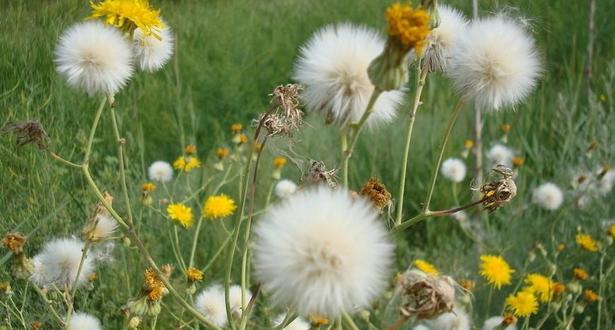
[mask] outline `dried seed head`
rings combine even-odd
[[[9,123],[0,129],[0,133],[5,134],[13,133],[17,138],[16,144],[20,147],[27,144],[34,143],[41,149],[46,149],[48,146],[47,141],[48,143],[49,138],[42,125],[38,120],[30,120],[32,121]]]
[[[498,208],[511,201],[517,195],[517,188],[515,183],[512,178],[513,174],[512,170],[502,165],[498,165],[492,171],[500,176],[497,180],[486,183],[480,189],[480,191],[483,195],[483,199],[482,206],[490,212],[494,211]]]
[[[366,197],[371,200],[374,204],[379,210],[383,210],[387,206],[391,205],[391,194],[387,190],[384,184],[380,183],[377,178],[372,177],[364,184],[359,194]]]
[[[326,183],[329,187],[334,188],[336,187],[335,177],[336,169],[331,170],[327,170],[327,169],[323,161],[310,160],[309,167],[306,172],[302,179],[305,184],[315,184]]]
[[[81,234],[83,240],[91,242],[99,242],[104,240],[110,236],[114,232],[118,225],[116,221],[111,217],[109,212],[106,208],[103,203],[99,202],[96,206],[96,211],[92,217],[83,228]],[[112,204],[113,198],[109,193],[105,192],[103,194],[106,202],[110,205]]]
[[[254,125],[258,127],[260,124],[267,132],[268,136],[283,135],[291,137],[296,131],[300,129],[303,124],[303,113],[299,108],[299,94],[302,89],[301,85],[293,84],[282,85],[277,86],[270,95],[272,108],[268,111],[260,115],[258,119],[254,121]]]
[[[429,276],[419,270],[411,269],[402,275],[401,279],[397,279],[402,293],[402,306],[400,309],[401,314],[407,317],[415,317],[418,319],[429,319],[444,313],[451,312],[454,306],[455,294],[455,289],[454,280],[447,276]]]
[[[23,254],[23,246],[25,245],[26,239],[22,234],[18,233],[10,233],[6,234],[2,240],[4,247],[11,251],[16,256]]]
[[[190,267],[186,270],[185,274],[187,279],[190,283],[202,281],[204,277],[203,272],[193,267]]]

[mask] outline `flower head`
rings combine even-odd
[[[445,160],[442,164],[441,171],[442,175],[453,182],[458,183],[464,180],[466,173],[466,166],[464,162],[460,159],[456,158],[450,158]]]
[[[177,158],[173,164],[173,166],[176,170],[180,170],[186,172],[186,173],[201,166],[201,163],[198,158],[197,158],[193,156],[181,156]]]
[[[221,160],[225,158],[229,155],[230,151],[229,149],[224,147],[221,147],[217,149],[216,152],[217,157]]]
[[[497,110],[503,107],[514,105],[526,97],[534,88],[541,69],[540,63],[533,39],[519,22],[501,15],[494,17],[481,19],[470,24],[452,52],[449,73],[457,90],[466,98],[471,98],[483,108]]]
[[[563,193],[560,188],[556,185],[552,183],[548,182],[539,186],[540,187],[535,188],[533,192],[532,201],[536,204],[547,210],[554,210],[558,209],[561,205],[564,198]]]
[[[63,33],[55,49],[55,62],[57,71],[66,79],[69,85],[84,90],[91,95],[100,93],[110,95],[117,93],[126,83],[133,73],[132,53],[130,45],[120,32],[99,22],[90,21],[75,24]]]
[[[154,161],[148,169],[148,175],[150,180],[165,183],[171,181],[173,177],[173,169],[169,163],[162,161]]]
[[[19,233],[9,233],[4,236],[2,240],[3,246],[10,251],[15,255],[19,255],[23,253],[23,247],[26,241],[26,237]]]
[[[437,27],[433,28],[428,38],[428,44],[422,61],[423,69],[430,72],[439,71],[446,71],[451,57],[451,51],[456,45],[457,41],[465,32],[467,22],[462,13],[451,7],[444,5],[437,5],[438,23]]]
[[[142,33],[147,36],[154,36],[157,38],[161,38],[159,31],[163,27],[163,23],[160,17],[159,10],[152,9],[147,0],[104,0],[97,3],[91,2],[92,12],[90,18],[104,18],[105,23],[116,27],[132,35],[137,28],[141,29]]]
[[[514,156],[514,152],[509,148],[501,144],[495,144],[489,149],[487,153],[487,157],[491,163],[491,167],[494,167],[498,165],[503,165],[507,167],[512,167],[512,160]]]
[[[68,322],[66,329],[69,330],[102,330],[102,326],[99,320],[95,317],[91,315],[82,312],[78,312],[73,314]]]
[[[418,259],[414,261],[414,265],[420,270],[426,274],[435,276],[439,274],[439,272],[437,268],[432,264],[427,262],[427,261],[420,259]]]
[[[224,293],[221,287],[217,285],[215,285],[201,291],[196,297],[195,302],[195,308],[209,321],[213,324],[219,327],[225,327],[227,323],[227,318],[225,304],[225,298]]]
[[[525,282],[528,286],[525,290],[529,292],[537,295],[541,302],[547,302],[552,299],[553,291],[553,282],[549,278],[542,275],[536,273],[532,273],[526,277]]]
[[[518,317],[526,317],[536,313],[538,309],[538,302],[536,298],[532,293],[524,291],[520,291],[515,295],[509,295],[506,299],[506,306],[511,309],[514,315]]]
[[[594,239],[593,237],[587,234],[577,234],[575,238],[577,244],[582,248],[588,251],[593,252],[594,252],[598,251],[599,245]]]
[[[308,330],[311,328],[310,324],[303,319],[299,317],[297,317],[285,327],[281,330]],[[285,315],[281,314],[282,315],[279,315],[274,319],[273,324],[276,326],[282,325],[283,322],[285,318]]]
[[[511,283],[511,275],[514,271],[508,264],[501,256],[488,255],[484,255],[480,257],[481,263],[480,270],[480,274],[486,279],[488,283],[492,285],[499,290],[503,285],[507,285]]]
[[[227,217],[233,214],[236,208],[236,204],[231,198],[224,194],[210,196],[205,200],[203,211],[206,217],[213,219],[218,219]]]
[[[243,311],[247,306],[249,302],[252,297],[252,293],[247,288],[243,292],[243,298],[242,295],[242,291],[241,286],[237,285],[232,285],[229,289],[229,300],[232,314],[236,317],[241,317]]]
[[[454,308],[452,311],[442,314],[433,319],[427,320],[424,322],[428,325],[429,329],[436,329],[459,330],[471,330],[471,320],[468,314],[463,309],[459,308]]]
[[[287,159],[283,156],[276,156],[273,160],[274,167],[278,169],[282,169],[286,164],[287,163]]]
[[[264,290],[270,293],[273,301],[279,305],[293,306],[302,315],[318,314],[328,317],[335,317],[346,311],[366,306],[379,294],[386,284],[386,279],[391,260],[393,246],[383,225],[378,219],[377,210],[363,199],[353,199],[347,190],[339,189],[334,191],[324,186],[295,193],[268,210],[255,229],[254,256],[253,260],[255,277],[261,282]]]
[[[185,273],[186,277],[189,282],[199,282],[203,280],[204,276],[202,271],[193,267],[189,267],[186,271]]]
[[[194,220],[191,208],[183,204],[179,203],[174,203],[167,206],[167,212],[170,218],[174,221],[181,225],[185,228],[189,228],[193,225]]]
[[[73,238],[65,238],[61,239],[55,239],[46,243],[43,247],[42,251],[33,258],[34,270],[32,276],[32,280],[37,284],[42,286],[55,285],[62,289],[67,285],[72,285],[76,278],[79,272],[79,276],[77,280],[78,284],[86,282],[87,278],[94,270],[94,261],[92,257],[88,255],[83,259],[83,262],[80,273],[79,267],[82,257],[84,245],[83,241]]]
[[[410,269],[400,276],[396,278],[397,291],[401,292],[401,305],[400,312],[407,317],[415,317],[418,319],[430,319],[442,314],[447,313],[452,311],[454,307],[455,295],[454,281],[449,276],[438,276],[428,275],[421,271],[416,269]]]
[[[159,31],[159,36],[149,35],[145,34],[141,28],[135,29],[133,36],[133,47],[136,59],[139,64],[139,66],[142,70],[152,72],[159,70],[166,64],[173,54],[174,40],[173,36],[169,27],[165,24]]]
[[[373,91],[374,87],[367,74],[368,67],[384,48],[384,42],[377,32],[366,27],[348,24],[328,25],[317,32],[301,47],[299,58],[295,64],[293,78],[305,87],[302,97],[308,110],[318,112],[324,116],[327,123],[333,123],[340,126],[346,126],[351,123],[358,121],[363,114]],[[403,93],[399,91],[383,92],[378,98],[373,107],[373,113],[368,117],[367,124],[372,127],[380,123],[390,122],[394,118],[396,110],[403,100]]]
[[[575,278],[575,279],[583,281],[587,279],[589,276],[589,275],[586,270],[577,267],[573,269],[573,274]]]
[[[391,195],[384,184],[380,182],[376,177],[372,177],[363,185],[359,194],[367,198],[372,201],[375,207],[381,210],[390,205],[391,201]]]
[[[292,181],[287,179],[283,179],[283,180],[278,181],[274,188],[275,194],[280,198],[285,198],[291,195],[297,191],[297,184]]]
[[[426,43],[430,30],[430,20],[428,12],[422,9],[414,9],[409,5],[405,4],[395,3],[390,6],[386,11],[385,16],[388,23],[388,35],[397,43],[407,50],[415,49],[418,54],[422,53],[422,50]]]
[[[583,295],[586,301],[590,303],[593,302],[594,302],[600,299],[600,297],[597,293],[590,289],[586,289],[583,293]]]
[[[483,325],[482,330],[517,330],[517,328],[514,323],[510,324],[507,324],[505,318],[501,316],[494,316],[489,318],[485,321]]]

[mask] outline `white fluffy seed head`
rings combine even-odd
[[[481,19],[471,23],[452,51],[450,65],[448,72],[458,92],[466,98],[473,98],[481,108],[497,110],[501,108],[514,105],[529,95],[534,88],[541,70],[541,66],[534,40],[519,22],[503,15]]]
[[[152,72],[159,70],[166,64],[173,54],[174,43],[174,39],[170,29],[164,21],[163,26],[158,32],[160,39],[157,38],[151,35],[145,35],[140,28],[135,29],[133,36],[133,49],[140,68],[145,71]]]
[[[173,177],[173,169],[171,165],[167,162],[163,161],[156,161],[152,163],[148,169],[148,175],[150,180],[159,182],[164,183],[171,181]]]
[[[232,285],[229,289],[229,300],[231,308],[232,314],[236,317],[241,317],[243,310],[247,307],[248,303],[252,296],[251,290],[245,289],[244,291],[243,300],[244,304],[242,306],[242,297],[241,286],[237,285]]]
[[[298,316],[296,319],[295,319],[285,327],[284,326],[283,330],[308,330],[311,328],[310,324]],[[276,317],[273,322],[275,326],[278,326],[282,324],[285,318],[285,314],[281,314]]]
[[[561,189],[556,185],[550,182],[541,185],[534,189],[532,199],[533,202],[543,208],[549,210],[554,210],[558,209],[561,205],[564,199],[563,193]]]
[[[333,190],[322,186],[293,194],[268,210],[255,229],[254,258],[254,275],[262,284],[264,290],[270,294],[275,304],[294,307],[301,316],[316,314],[334,318],[345,312],[366,306],[381,293],[386,284],[393,251],[389,236],[371,203],[361,198],[353,199],[346,189]]]
[[[466,173],[466,166],[464,162],[460,159],[456,158],[449,158],[442,163],[441,172],[443,176],[452,181],[457,183],[463,181],[465,177]]]
[[[315,33],[301,48],[299,57],[295,64],[293,78],[305,87],[302,97],[309,111],[320,112],[328,121],[340,126],[345,126],[352,122],[357,122],[363,114],[374,88],[367,74],[368,67],[372,60],[380,54],[384,47],[384,40],[377,32],[367,27],[348,24],[328,25]],[[381,123],[389,122],[394,118],[396,110],[403,100],[404,94],[400,91],[383,92],[377,100],[373,108],[373,112],[368,119],[367,125],[372,127]]]
[[[73,238],[64,238],[62,239],[55,239],[46,243],[41,252],[33,258],[34,270],[32,276],[32,280],[37,284],[41,286],[48,286],[54,284],[60,288],[64,288],[66,284],[71,286],[77,275],[79,266],[82,256],[82,251],[84,244],[81,240]],[[82,268],[77,283],[83,283],[94,270],[94,264],[93,259],[88,255],[84,260]]]
[[[611,167],[601,166],[596,172],[597,181],[596,183],[596,187],[600,195],[605,195],[609,193],[613,188],[615,181],[615,171]]]
[[[513,150],[501,144],[495,144],[488,150],[487,154],[487,158],[489,159],[491,167],[494,168],[498,165],[503,165],[509,168],[513,167],[512,166],[512,160],[514,156]]]
[[[227,316],[226,312],[224,291],[218,284],[207,288],[197,295],[195,301],[195,308],[208,320],[213,324],[219,327],[225,327],[227,323]]]
[[[67,81],[69,85],[85,90],[89,95],[100,94],[113,95],[119,91],[126,83],[133,73],[133,60],[131,46],[118,30],[98,21],[86,21],[72,26],[64,32],[59,41],[55,51],[55,57],[56,69]]]
[[[90,234],[93,240],[103,240],[109,238],[117,228],[118,224],[115,219],[113,219],[110,215],[106,214],[98,214],[96,217],[96,225],[93,230]]]
[[[471,330],[471,322],[469,316],[463,309],[455,307],[452,312],[445,313],[432,320],[425,321],[426,325],[431,329],[446,330]]]
[[[493,316],[485,321],[483,325],[482,330],[494,330],[501,324],[504,319],[502,316]],[[503,329],[504,330],[517,330],[517,329],[516,325],[512,324]]]
[[[444,5],[438,5],[437,10],[439,18],[439,25],[430,32],[429,39],[429,44],[425,51],[423,61],[428,64],[427,68],[431,71],[446,71],[452,55],[451,52],[456,45],[458,40],[465,32],[467,21],[461,12],[451,7]]]
[[[291,195],[297,191],[297,185],[292,181],[287,179],[283,179],[283,180],[278,181],[274,188],[276,196],[280,198],[285,198]]]
[[[95,317],[91,315],[81,312],[77,312],[72,315],[67,325],[67,330],[102,330],[102,326],[99,320]]]

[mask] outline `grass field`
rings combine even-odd
[[[486,150],[502,138],[501,124],[511,124],[506,144],[525,160],[515,179],[519,193],[509,205],[487,216],[470,213],[485,231],[468,236],[451,217],[430,219],[398,236],[395,271],[404,271],[416,258],[425,259],[456,279],[471,279],[477,282],[471,306],[475,329],[480,328],[485,317],[501,314],[505,298],[526,273],[550,271],[557,244],[564,243],[568,247],[557,262],[557,281],[568,283],[574,266],[587,269],[591,276],[582,286],[601,292],[601,312],[597,303],[591,304],[569,325],[571,329],[597,329],[597,314],[601,315],[600,329],[615,328],[613,247],[608,245],[603,226],[615,220],[615,192],[593,199],[583,208],[576,207],[571,184],[576,174],[606,165],[615,166],[615,40],[615,1],[597,1],[595,43],[591,81],[585,76],[588,8],[587,1],[479,0],[480,16],[504,9],[529,18],[545,67],[538,86],[528,100],[513,110],[484,114],[483,141]],[[139,205],[140,187],[147,179],[147,167],[155,160],[173,161],[187,144],[195,144],[205,165],[201,174],[188,179],[175,190],[185,194],[183,184],[199,185],[210,179],[219,183],[224,173],[214,170],[216,148],[232,145],[230,125],[237,122],[246,126],[269,105],[268,95],[276,85],[288,83],[299,46],[318,28],[329,23],[351,21],[384,30],[383,12],[390,1],[351,0],[279,0],[265,1],[152,1],[175,32],[177,44],[174,56],[164,69],[154,74],[139,72],[116,98],[120,129],[126,140],[128,185],[143,241],[159,264],[177,262],[168,244],[172,226],[158,214]],[[48,1],[2,1],[0,22],[0,127],[10,122],[39,119],[50,137],[50,150],[74,161],[81,159],[98,100],[68,87],[55,71],[52,53],[61,32],[90,13],[87,1],[68,0]],[[10,134],[0,136],[0,234],[16,231],[29,235],[25,253],[33,256],[49,238],[77,235],[98,201],[79,172],[61,165],[33,145],[18,147]],[[446,78],[435,75],[428,80],[414,133],[404,205],[406,219],[420,212],[446,120],[456,100]],[[75,301],[76,308],[96,315],[107,329],[122,329],[126,321],[119,309],[139,292],[146,263],[136,249],[118,236],[110,261],[96,269],[97,280],[87,285]],[[337,167],[339,155],[338,130],[325,125],[316,114],[307,113],[308,126],[296,136],[291,150],[283,139],[272,143],[265,152],[257,201],[264,202],[271,186],[272,157],[283,154],[291,160],[282,175],[298,183],[309,159],[323,160],[331,169]],[[379,177],[396,199],[406,118],[401,112],[396,123],[362,134],[353,159],[350,188],[356,190],[371,176]],[[0,329],[20,329],[38,320],[47,330],[59,327],[27,281],[13,279],[7,267],[11,253],[1,249],[0,283],[11,283],[13,297],[0,293]],[[102,188],[115,196],[119,214],[128,212],[122,200],[118,161],[109,115],[102,118],[90,163],[91,171]],[[492,292],[477,273],[480,254],[502,254],[516,271],[512,287]],[[468,178],[455,187],[445,180],[438,180],[432,205],[438,210],[472,201],[473,156],[468,157]],[[227,228],[207,221],[203,228],[194,263],[203,268],[223,241]],[[549,180],[565,190],[564,204],[556,212],[544,211],[532,204],[532,189]],[[456,125],[444,157],[461,155],[465,139],[473,139],[474,111],[467,106]],[[158,329],[180,329],[180,319],[192,319],[168,298],[157,322]],[[602,253],[590,254],[574,247],[575,233],[580,229],[595,236],[605,247]],[[223,281],[224,263],[220,258],[207,270],[201,287]],[[263,320],[278,313],[265,304],[257,306],[253,328],[266,329]],[[193,233],[180,230],[178,244],[186,258],[191,247]],[[235,170],[222,191],[236,197],[241,186]],[[471,16],[471,1],[449,1],[453,5]],[[534,244],[541,243],[549,253],[543,259]],[[555,328],[558,321],[551,317],[543,328]],[[213,190],[213,185],[198,195],[200,200]],[[23,311],[21,321],[11,310]],[[593,140],[598,148],[587,152]],[[357,317],[361,329],[367,326]],[[539,254],[532,263],[530,254]],[[409,103],[401,109],[408,113]],[[414,86],[410,86],[409,104]]]

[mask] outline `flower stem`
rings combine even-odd
[[[85,165],[89,162],[89,158],[91,153],[93,141],[98,124],[105,105],[107,101],[107,97],[104,97],[99,106],[96,112],[88,140],[86,146],[86,148],[83,163]]]
[[[403,215],[403,208],[406,178],[411,140],[417,111],[422,102],[421,101],[421,97],[424,85],[427,77],[428,71],[421,72],[421,65],[417,62],[417,87],[413,105],[406,130],[406,138],[401,170],[400,175],[398,200],[397,213],[395,223],[397,226],[401,223]]]
[[[485,197],[481,199],[463,206],[458,207],[444,210],[436,211],[424,211],[412,218],[402,222],[399,224],[393,227],[392,233],[398,233],[404,230],[417,224],[423,220],[430,217],[439,217],[448,216],[458,212],[478,205],[484,202],[484,200],[487,198]]]
[[[359,330],[359,328],[352,319],[347,313],[344,313],[343,316],[343,318],[346,323],[350,328],[352,330]]]
[[[124,146],[126,142],[125,139],[121,138],[118,127],[115,109],[115,103],[112,103],[110,109],[113,129],[117,145],[121,183],[128,216],[128,223],[133,223],[133,217],[129,194],[126,179],[126,175],[124,155]]]

